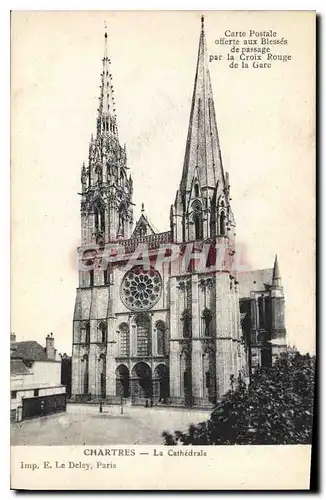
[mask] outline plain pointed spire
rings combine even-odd
[[[211,83],[206,42],[204,23],[204,16],[202,16],[195,78],[189,123],[182,177],[180,188],[183,192],[191,190],[191,184],[196,170],[198,171],[200,185],[203,187],[215,188],[218,181],[224,186],[224,178],[216,120],[214,103]]]
[[[273,269],[273,277],[272,279],[273,285],[280,286],[281,282],[281,276],[278,261],[277,255],[276,253],[275,257]]]

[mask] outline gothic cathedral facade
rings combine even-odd
[[[284,297],[277,257],[271,269],[237,273],[227,262],[235,253],[236,226],[231,207],[229,176],[223,168],[208,62],[203,19],[202,19],[195,80],[181,181],[170,214],[170,230],[158,233],[148,220],[143,208],[139,220],[135,222],[133,214],[133,182],[127,166],[127,149],[120,144],[108,55],[106,32],[96,136],[90,140],[88,164],[81,167],[81,244],[78,254],[86,256],[86,265],[80,268],[73,323],[72,370],[72,400],[104,400],[117,404],[123,399],[134,404],[170,404],[178,406],[209,407],[228,391],[240,373],[248,378],[256,366],[271,364],[276,355],[286,348],[286,333],[284,321]],[[166,249],[177,248],[184,257],[190,244],[192,249],[188,265],[184,266],[184,259],[158,259]],[[100,254],[109,242],[124,250],[104,267]],[[130,257],[139,248],[147,248],[148,266],[143,265],[142,256],[130,266]],[[216,247],[223,260],[216,265]],[[194,265],[195,258],[205,264],[201,267]]]

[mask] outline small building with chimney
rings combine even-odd
[[[46,345],[44,347],[36,341],[16,341],[16,335],[11,333],[10,345],[11,355],[11,421],[15,422],[30,418],[61,412],[66,410],[66,388],[61,382],[61,358],[57,352],[54,345],[54,338],[52,333],[46,336]]]

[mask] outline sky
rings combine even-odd
[[[181,176],[195,72],[200,28],[200,12],[16,12],[12,13],[11,112],[11,283],[12,314],[11,328],[19,340],[36,340],[43,344],[48,333],[53,332],[58,351],[70,353],[75,293],[78,282],[76,250],[80,240],[80,173],[82,162],[87,160],[90,135],[95,131],[104,40],[104,22],[108,29],[108,49],[112,71],[120,139],[127,146],[128,164],[134,183],[135,216],[137,220],[143,201],[148,217],[161,232],[169,229],[169,213]],[[271,268],[277,252],[285,293],[288,340],[302,351],[314,352],[315,344],[315,119],[314,15],[309,13],[273,12],[215,12],[205,13],[205,28],[209,55],[226,54],[226,48],[215,43],[228,28],[233,31],[273,29],[288,40],[288,46],[277,48],[276,52],[291,54],[292,59],[286,63],[276,63],[269,69],[230,69],[226,59],[209,63],[224,168],[230,175],[232,207],[237,223],[237,241],[245,248],[248,265],[253,269]]]

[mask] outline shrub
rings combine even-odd
[[[169,445],[216,445],[239,444],[310,444],[312,431],[315,365],[315,358],[308,354],[303,355],[297,352],[282,354],[271,367],[258,368],[255,372],[247,388],[240,376],[236,388],[227,393],[213,411],[208,421],[190,426],[186,432],[176,431],[172,434],[167,431],[163,432],[164,444]]]

